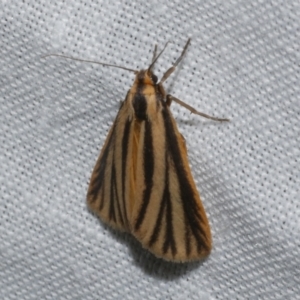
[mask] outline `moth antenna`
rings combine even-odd
[[[78,61],[83,62],[93,63],[105,66],[113,67],[129,71],[133,72],[135,74],[139,73],[137,72],[139,71],[128,68],[111,64],[100,62],[90,60],[86,60],[69,56],[58,54],[50,54],[40,57],[42,58],[46,58],[52,56],[60,57],[74,60]]]
[[[156,62],[161,55],[163,53],[167,46],[170,42],[169,40],[165,45],[163,49],[161,51],[154,59],[154,56],[152,62],[148,68],[148,72],[149,72]]]

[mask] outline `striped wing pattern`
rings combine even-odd
[[[131,221],[131,231],[143,245],[157,256],[171,261],[183,261],[199,259],[208,255],[211,249],[211,236],[208,221],[192,176],[187,157],[187,152],[184,139],[180,133],[168,107],[164,105],[156,119],[145,121],[141,133],[137,171],[139,175],[137,178],[135,198]]]
[[[131,177],[127,174],[131,174],[132,158],[133,130],[134,122],[128,110],[128,106],[126,101],[124,101],[117,116],[114,124],[111,129],[92,173],[89,187],[87,195],[87,202],[89,207],[100,216],[103,221],[114,228],[121,230],[129,231],[128,217],[130,204],[133,200],[131,184]]]
[[[178,262],[185,262],[203,258],[210,253],[212,245],[211,233],[207,217],[191,173],[184,138],[179,132],[175,121],[170,110],[171,101],[175,101],[195,114],[218,121],[227,121],[229,120],[212,117],[198,111],[179,99],[167,94],[163,87],[163,83],[174,71],[183,58],[190,43],[189,37],[180,55],[175,62],[163,75],[160,82],[152,70],[155,63],[166,47],[168,42],[158,55],[155,48],[152,61],[149,67],[140,71],[109,64],[104,65],[117,67],[135,73],[135,79],[120,109],[95,166],[91,178],[87,196],[87,202],[90,209],[99,215],[102,220],[114,228],[129,232],[137,238],[143,246],[157,256],[167,260]]]
[[[149,100],[157,104],[156,113],[148,114],[149,118],[142,120],[136,119],[130,102],[127,97],[120,109],[115,122],[110,131],[92,174],[87,199],[89,207],[100,216],[103,221],[114,228],[132,233],[142,244],[146,248],[159,257],[169,260],[181,262],[199,259],[208,255],[211,249],[211,235],[208,221],[192,176],[188,161],[185,142],[168,107],[165,102]]]

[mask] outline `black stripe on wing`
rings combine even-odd
[[[150,198],[153,185],[154,163],[154,157],[153,146],[152,133],[151,124],[149,120],[147,120],[143,122],[145,122],[144,145],[143,153],[144,171],[144,179],[146,188],[145,189],[143,193],[143,198],[141,208],[136,222],[134,227],[136,231],[139,229],[145,217]]]
[[[125,191],[126,181],[128,174],[126,174],[126,169],[127,165],[126,165],[128,154],[128,149],[130,133],[131,122],[128,118],[127,120],[124,129],[122,141],[122,181],[121,179],[122,185],[122,196],[121,194],[122,200],[122,209],[124,213],[124,221],[126,222],[126,226],[128,226],[128,219],[126,207],[126,201],[125,197],[126,195]]]

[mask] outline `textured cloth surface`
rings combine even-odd
[[[96,0],[64,1],[1,1],[0,100],[1,180],[0,217],[0,299],[300,299],[300,171],[300,66],[300,5],[299,1],[161,1],[100,1]],[[87,210],[85,199],[90,175],[108,131],[134,77],[132,73],[123,70],[54,57],[41,58],[45,54],[58,53],[139,69],[149,66],[155,42],[161,50],[167,40],[172,41],[156,65],[156,74],[160,77],[179,55],[188,37],[193,38],[186,57],[164,86],[170,93],[201,111],[214,116],[230,118],[231,123],[218,123],[194,115],[174,102],[171,107],[180,130],[186,140],[192,171],[211,224],[214,248],[208,259],[199,263],[175,264],[165,262],[150,255],[132,236],[111,230]]]

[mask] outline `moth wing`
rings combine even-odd
[[[87,203],[89,208],[94,212],[106,223],[116,229],[129,231],[128,224],[128,217],[130,210],[130,202],[133,198],[131,184],[132,179],[131,174],[133,143],[133,131],[134,123],[131,110],[126,99],[121,106],[115,121],[107,137],[91,176],[90,182],[87,195]]]
[[[201,200],[191,173],[184,139],[178,130],[176,123],[168,107],[164,106],[155,119],[145,120],[141,126],[140,136],[137,154],[137,174],[134,204],[130,220],[132,233],[142,244],[146,248],[157,256],[168,260],[182,262],[200,259],[208,255],[212,246],[210,227]]]

